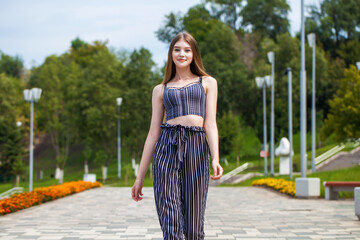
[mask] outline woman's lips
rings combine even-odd
[[[178,59],[179,62],[185,62],[187,60],[185,59]]]

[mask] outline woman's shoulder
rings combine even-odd
[[[206,89],[211,88],[215,88],[217,85],[217,81],[214,77],[210,76],[202,76],[202,80],[203,84],[206,88]]]
[[[162,96],[163,91],[164,87],[164,84],[161,83],[157,85],[153,88],[153,95],[156,96]]]
[[[213,77],[209,75],[205,76],[202,76],[203,83],[204,82],[212,84],[211,83],[213,84],[217,82],[217,80]]]

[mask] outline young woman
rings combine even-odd
[[[209,149],[211,154],[214,174],[211,178],[217,180],[222,176],[223,170],[219,163],[218,132],[216,121],[217,87],[217,82],[205,72],[196,40],[189,33],[183,32],[174,37],[170,45],[164,79],[162,83],[154,87],[152,98],[152,116],[150,128],[145,144],[137,177],[132,188],[132,197],[136,202],[141,200],[144,177],[153,157],[152,169],[153,173],[154,193],[157,211],[164,239],[194,239],[204,239],[204,218],[210,171]],[[167,121],[163,123],[164,113]]]

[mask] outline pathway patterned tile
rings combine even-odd
[[[286,240],[315,239],[360,239],[360,223],[354,213],[354,201],[348,200],[328,201],[321,199],[314,199],[310,200],[290,198],[259,187],[229,188],[210,187],[209,191],[205,221],[205,239],[219,239],[223,240],[232,239],[282,239]],[[38,240],[73,240],[142,239],[161,240],[162,236],[156,213],[152,188],[143,188],[144,199],[136,203],[130,197],[130,188],[104,188],[93,189],[4,216],[0,216],[0,240],[27,240],[31,239]]]

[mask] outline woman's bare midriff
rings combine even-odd
[[[204,123],[204,121],[203,117],[196,115],[184,115],[186,116],[181,116],[171,119],[165,122],[169,123],[167,124],[177,125],[179,124],[183,126],[198,126],[203,127]]]

